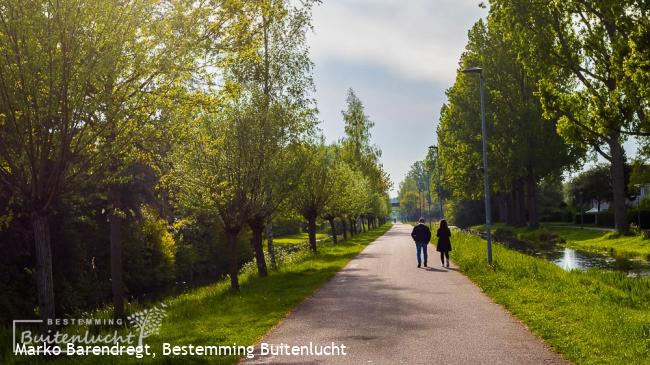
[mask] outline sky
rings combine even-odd
[[[344,134],[344,125],[341,114],[344,109],[347,90],[352,87],[364,104],[366,113],[375,124],[372,133],[372,141],[384,151],[381,160],[394,185],[390,195],[395,197],[398,186],[412,163],[425,157],[429,146],[436,142],[435,130],[441,107],[445,100],[445,90],[453,84],[459,59],[467,40],[467,32],[478,19],[487,15],[487,10],[479,8],[477,0],[326,0],[313,11],[314,32],[309,37],[312,59],[315,64],[314,77],[322,131],[329,142],[338,141]]]
[[[344,123],[341,115],[348,89],[352,88],[364,104],[366,113],[375,124],[371,139],[383,152],[381,160],[393,183],[390,195],[395,197],[399,186],[414,161],[425,159],[428,147],[436,142],[436,129],[442,104],[446,101],[445,90],[453,84],[460,56],[467,42],[467,34],[472,25],[487,14],[488,10],[479,7],[480,0],[323,0],[322,4],[313,9],[314,32],[308,37],[312,59],[315,64],[314,73],[317,99],[323,133],[329,142],[335,142],[344,136]],[[637,143],[633,139],[624,145],[629,158],[636,155]],[[584,168],[590,168],[595,162],[604,163],[603,158],[586,163]],[[576,172],[566,172],[565,177],[575,176]]]

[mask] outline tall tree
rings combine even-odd
[[[537,183],[544,177],[561,171],[579,156],[579,151],[570,150],[555,130],[556,123],[543,117],[539,101],[534,94],[536,79],[529,76],[523,67],[509,51],[510,47],[507,41],[501,37],[500,33],[481,20],[469,31],[469,41],[460,63],[462,68],[478,66],[483,67],[490,164],[491,189],[502,217],[510,224],[524,225],[527,217],[529,226],[537,226]],[[445,183],[452,191],[456,199],[477,199],[483,195],[481,187],[482,172],[478,168],[481,164],[481,130],[478,97],[479,87],[477,78],[459,72],[456,82],[447,92],[449,100],[442,110],[438,129],[439,161],[443,167],[442,175]]]
[[[530,0],[507,1],[495,0],[491,2],[491,14],[503,35],[510,40],[518,53],[518,57],[530,73],[539,79],[538,87],[544,111],[549,118],[559,119],[558,130],[567,141],[579,146],[589,146],[609,162],[613,186],[613,206],[616,230],[624,233],[629,229],[626,217],[624,167],[626,158],[623,143],[628,135],[647,131],[647,120],[639,117],[639,95],[636,88],[628,87],[633,81],[624,66],[624,61],[630,57],[631,50],[629,36],[636,33],[636,26],[647,12],[641,1],[603,1],[593,2],[581,0],[542,2]]]
[[[38,301],[41,318],[53,318],[55,314],[50,228],[53,203],[63,195],[86,182],[86,177],[95,177],[88,171],[99,171],[108,166],[110,158],[99,145],[106,140],[111,140],[119,128],[104,97],[106,89],[123,87],[125,93],[147,85],[149,80],[141,78],[152,74],[140,74],[140,63],[152,55],[147,53],[126,54],[138,47],[148,48],[150,44],[146,41],[138,46],[135,34],[140,23],[144,29],[153,24],[155,2],[79,1],[65,0],[56,2],[40,1],[5,1],[0,8],[0,112],[0,182],[20,199],[25,214],[30,216],[35,249]],[[114,78],[117,69],[125,79]]]
[[[297,146],[303,139],[310,138],[317,122],[315,104],[310,95],[314,90],[311,74],[312,64],[306,42],[306,34],[311,28],[311,9],[313,1],[302,2],[297,7],[287,0],[267,0],[259,2],[258,9],[260,13],[261,31],[257,35],[254,57],[250,57],[248,51],[236,53],[229,66],[236,81],[246,88],[259,90],[260,97],[254,101],[261,103],[262,114],[251,128],[260,128],[259,140],[250,140],[250,148],[256,151],[257,175],[251,177],[250,183],[254,186],[250,200],[251,215],[247,220],[252,233],[251,242],[255,252],[259,275],[268,276],[262,244],[265,226],[273,214],[287,197],[299,180],[304,160],[297,150]]]

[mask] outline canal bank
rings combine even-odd
[[[494,245],[494,264],[489,266],[486,261],[486,242],[479,237],[464,232],[455,232],[453,239],[452,261],[475,283],[496,302],[502,305],[557,351],[562,353],[570,360],[578,364],[619,364],[623,363],[650,364],[650,277],[628,277],[626,273],[609,270],[566,271],[551,261],[519,252],[500,245]]]
[[[650,239],[646,239],[641,236],[622,236],[612,232],[587,228],[571,227],[546,224],[534,229],[522,227],[512,227],[497,223],[492,229],[495,240],[509,248],[532,256],[544,258],[567,270],[585,270],[593,268],[620,271],[632,276],[645,275],[650,275]],[[475,226],[467,232],[484,236],[484,226]]]

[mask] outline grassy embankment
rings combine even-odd
[[[650,255],[650,239],[647,239],[640,235],[634,235],[626,236],[613,232],[601,231],[585,228],[548,223],[549,224],[541,224],[539,228],[531,229],[524,227],[512,227],[501,224],[495,224],[492,231],[498,234],[511,233],[516,238],[520,240],[532,243],[539,243],[543,241],[554,240],[568,247],[594,252],[607,252],[614,255],[629,256],[641,256],[646,257]],[[483,230],[485,226],[477,226],[472,228],[478,230]]]
[[[190,363],[230,364],[239,361],[239,356],[210,357],[162,357],[162,343],[167,342],[173,345],[243,345],[252,345],[281,320],[297,305],[328,280],[364,248],[391,228],[388,224],[334,245],[331,241],[319,243],[319,254],[312,254],[305,248],[281,257],[280,271],[272,272],[268,278],[258,278],[254,263],[245,267],[240,278],[241,292],[234,293],[229,290],[229,281],[225,280],[166,300],[168,317],[164,319],[159,335],[153,336],[145,340],[157,354],[156,359],[148,358],[138,360],[132,357],[92,356],[63,358],[52,363],[60,364],[93,364],[154,363],[166,364],[179,362]],[[3,349],[0,353],[0,363],[14,363],[27,364],[34,363],[40,359],[27,357],[16,358],[6,352],[11,346],[11,327],[0,334]],[[104,310],[93,315],[92,319],[110,317],[110,311]]]
[[[451,258],[469,278],[498,303],[503,305],[554,349],[576,364],[650,364],[650,278],[628,278],[622,273],[591,270],[586,272],[574,271],[568,272],[548,261],[528,256],[497,245],[493,246],[495,264],[487,266],[485,241],[476,236],[459,232],[454,235]]]
[[[307,232],[301,233],[274,238],[273,242],[278,245],[291,245],[303,243],[308,242],[309,238]],[[316,233],[316,237],[317,241],[319,241],[330,238],[330,235],[323,233]]]

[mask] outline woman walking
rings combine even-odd
[[[447,221],[443,219],[440,222],[440,226],[437,231],[438,242],[437,243],[437,251],[440,252],[440,255],[443,267],[449,268],[449,251],[452,250],[450,241],[451,233],[450,229],[448,227]],[[445,263],[445,257],[446,259],[446,266]]]

